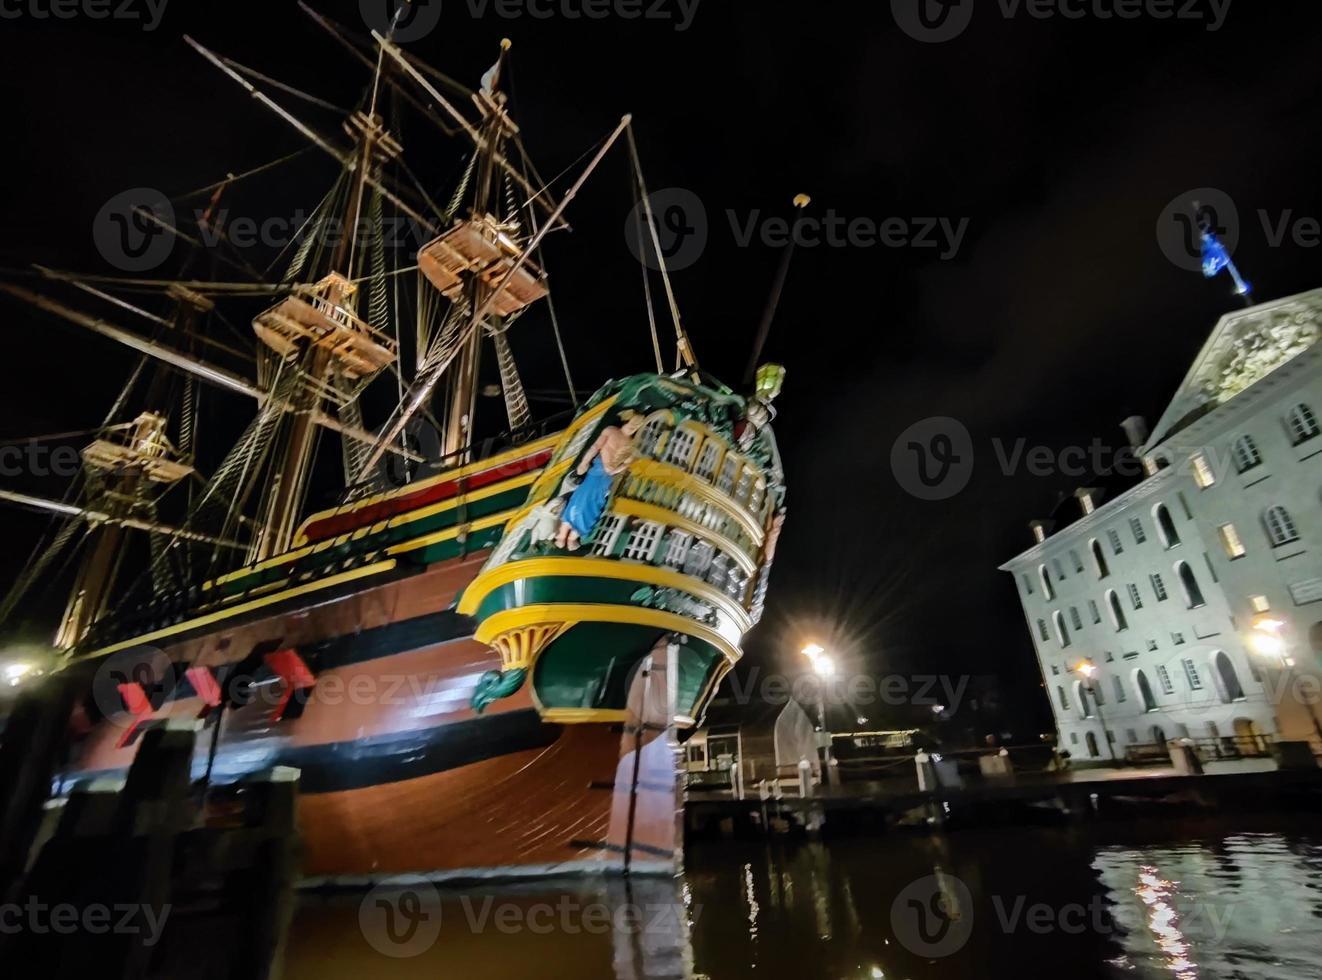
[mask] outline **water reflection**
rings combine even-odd
[[[505,976],[618,980],[762,977],[883,978],[1112,977],[1196,980],[1237,977],[1295,980],[1322,976],[1315,949],[1322,909],[1322,839],[1310,828],[1261,830],[1231,821],[1129,824],[1112,830],[1044,829],[962,831],[947,838],[889,836],[801,844],[708,842],[690,847],[687,875],[674,881],[572,882],[417,893],[407,900],[401,892],[304,900],[289,945],[285,974],[290,980],[374,977]]]

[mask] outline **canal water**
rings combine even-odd
[[[1226,818],[1174,821],[1148,820],[1110,827],[965,830],[943,837],[893,835],[800,843],[704,842],[689,848],[687,874],[672,881],[568,882],[444,891],[423,883],[364,894],[305,897],[296,914],[286,954],[286,980],[477,977],[560,978],[886,978],[1113,977],[1191,980],[1198,978],[1322,978],[1322,825],[1315,820]]]

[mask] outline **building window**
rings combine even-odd
[[[1038,631],[1041,640],[1045,642],[1049,640],[1049,632],[1045,620],[1038,618],[1036,621]]]
[[[1053,620],[1059,642],[1062,648],[1069,647],[1071,643],[1070,635],[1065,625],[1064,618],[1061,612],[1057,611],[1053,613]]]
[[[1085,570],[1081,559],[1077,551],[1072,548],[1069,553],[1076,573],[1081,573]]]
[[[1102,686],[1093,683],[1088,686],[1088,691],[1092,696],[1097,705],[1102,706],[1106,704]]]
[[[1254,612],[1260,613],[1270,611],[1270,603],[1266,596],[1262,595],[1255,595],[1250,597],[1250,604]]]
[[[1118,532],[1113,529],[1108,529],[1106,533],[1114,553],[1118,555],[1123,552],[1123,546]]]
[[[1267,509],[1264,515],[1264,522],[1269,539],[1273,547],[1278,547],[1298,540],[1299,536],[1291,516],[1284,506],[1277,505]]]
[[[1047,600],[1053,600],[1055,597],[1055,592],[1046,565],[1043,564],[1039,566],[1038,572],[1044,595]]]
[[[1136,730],[1132,728],[1127,728],[1125,733],[1127,741],[1133,743],[1137,742],[1138,738]]]
[[[1245,548],[1233,524],[1229,523],[1219,526],[1219,533],[1223,547],[1228,557],[1233,560],[1244,556]]]
[[[1113,685],[1116,701],[1121,704],[1127,700],[1127,693],[1122,678],[1118,676],[1113,676]]]
[[[1152,573],[1150,576],[1150,582],[1158,602],[1164,601],[1168,598],[1168,594],[1162,578],[1159,573]]]
[[[1216,477],[1204,454],[1197,454],[1191,458],[1192,471],[1196,483],[1200,489],[1207,489],[1216,483]]]
[[[1058,676],[1060,671],[1058,665],[1051,665],[1051,671],[1054,676]]]
[[[1127,583],[1127,589],[1133,608],[1137,610],[1143,607],[1142,599],[1137,586],[1132,583]]]
[[[1217,651],[1213,656],[1212,660],[1214,672],[1214,680],[1217,684],[1218,692],[1223,703],[1228,703],[1245,699],[1245,694],[1233,664],[1227,654],[1222,651]]]
[[[1182,632],[1173,632],[1170,634],[1173,645],[1183,645],[1185,642],[1185,638]]]
[[[1109,663],[1114,661],[1114,654],[1108,650],[1104,655],[1105,661]]]
[[[1077,745],[1079,740],[1078,732],[1070,732],[1070,739],[1072,745]]]
[[[656,550],[664,529],[661,524],[651,521],[642,521],[634,527],[622,553],[622,558],[646,562],[650,562]]]
[[[1070,610],[1070,615],[1072,627],[1076,630],[1081,630],[1083,627],[1082,621],[1079,613],[1077,607],[1071,605]]]
[[[1153,652],[1157,651],[1159,647],[1157,641],[1150,639],[1146,641],[1147,649],[1149,652]]]
[[[637,444],[640,454],[651,457],[655,457],[660,440],[666,429],[666,422],[664,418],[655,418],[646,423],[637,437]]]
[[[690,547],[692,538],[689,533],[673,529],[670,533],[663,561],[665,565],[678,570],[682,568]]]
[[[720,456],[721,446],[717,441],[709,438],[704,445],[695,472],[697,476],[709,483],[713,480]]]
[[[1149,682],[1144,672],[1137,668],[1134,672],[1134,683],[1144,707],[1144,712],[1151,712],[1157,710],[1157,704]]]
[[[1068,697],[1063,686],[1058,686],[1057,689],[1058,700],[1062,710],[1069,710],[1070,704]]]
[[[1090,547],[1099,579],[1103,579],[1109,576],[1109,568],[1099,542],[1095,539],[1090,540]]]
[[[1176,564],[1175,569],[1185,595],[1187,607],[1191,609],[1205,605],[1205,600],[1203,594],[1194,574],[1186,562],[1181,561]]]
[[[1153,511],[1157,526],[1159,535],[1165,548],[1169,549],[1181,544],[1180,537],[1167,507],[1163,504],[1157,504]]]
[[[1063,581],[1066,576],[1061,561],[1057,558],[1052,559],[1052,568],[1057,579]]]
[[[1136,517],[1130,517],[1129,524],[1136,544],[1143,544],[1147,538],[1140,518]]]
[[[1164,694],[1170,695],[1174,693],[1174,686],[1167,669],[1164,665],[1157,665],[1155,668],[1160,684]]]
[[[1089,599],[1088,603],[1093,624],[1101,624],[1101,614],[1098,606],[1095,600]]]
[[[696,540],[690,549],[682,569],[685,574],[700,578],[704,576],[712,562],[715,550],[713,545],[704,541]]]
[[[673,433],[667,447],[666,461],[683,468],[687,468],[697,441],[697,434],[690,428],[681,427],[676,429]]]
[[[1187,682],[1191,690],[1201,690],[1202,686],[1202,682],[1195,664],[1192,659],[1185,658],[1182,661]]]
[[[1236,439],[1232,447],[1232,454],[1237,472],[1243,473],[1261,464],[1262,460],[1261,455],[1255,442],[1250,435],[1245,434]]]
[[[1126,630],[1128,627],[1127,621],[1118,597],[1114,590],[1109,590],[1106,594],[1106,598],[1113,623],[1117,632]]]
[[[624,524],[624,517],[616,515],[609,515],[600,522],[595,529],[592,541],[592,554],[600,556],[611,555]]]
[[[1027,573],[1021,573],[1021,576],[1026,595],[1033,595],[1034,591],[1031,579]]]
[[[1289,411],[1287,418],[1287,422],[1291,437],[1294,445],[1299,445],[1317,436],[1320,430],[1315,416],[1310,406],[1304,403],[1298,403]]]
[[[738,459],[731,454],[727,454],[721,469],[720,476],[717,483],[717,488],[727,495],[733,493],[734,483],[740,465]]]

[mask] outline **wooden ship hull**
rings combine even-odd
[[[305,876],[312,882],[350,883],[413,874],[440,878],[625,870],[673,873],[680,860],[676,730],[691,725],[739,654],[739,642],[757,614],[775,535],[768,535],[775,513],[762,468],[730,445],[733,416],[722,434],[667,406],[650,412],[627,471],[618,475],[595,533],[574,552],[532,538],[529,527],[601,430],[660,401],[679,401],[700,391],[693,383],[644,375],[607,388],[562,433],[305,521],[295,549],[207,583],[195,609],[169,611],[169,601],[95,628],[75,666],[89,674],[95,709],[111,706],[81,740],[62,783],[126,771],[147,726],[182,722],[200,727],[192,775],[219,787],[280,765],[299,770]],[[733,476],[728,496],[714,486],[722,467]],[[710,515],[692,510],[697,499],[706,500]],[[744,529],[736,543],[726,520]]]

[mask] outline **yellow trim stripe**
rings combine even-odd
[[[458,605],[458,613],[472,616],[491,592],[505,585],[524,579],[562,576],[599,578],[634,581],[676,589],[693,595],[716,606],[732,618],[743,633],[752,629],[751,616],[729,597],[707,583],[671,569],[593,557],[547,557],[510,562],[480,574],[465,590]]]
[[[565,724],[601,723],[623,723],[628,721],[628,711],[619,709],[573,708],[562,707],[545,709],[540,714],[545,722]]]
[[[328,509],[315,513],[304,520],[297,531],[296,540],[301,543],[306,540],[306,530],[312,523],[329,517],[343,515],[387,500],[414,493],[434,485],[498,467],[512,460],[534,455],[546,448],[555,448],[563,433],[555,433],[538,440],[506,451],[484,460],[449,470],[394,490],[368,497],[346,506]]]
[[[505,511],[464,524],[447,528],[429,535],[397,544],[385,550],[387,554],[394,555],[400,554],[456,538],[462,533],[470,533],[506,523],[512,511]]]
[[[129,647],[157,640],[279,602],[394,569],[397,563],[392,559],[337,574],[326,579],[307,583],[279,593],[256,599],[146,634],[76,657],[79,661],[109,654]]]
[[[562,621],[608,623],[649,626],[665,631],[687,635],[708,643],[717,649],[733,664],[742,656],[740,650],[716,630],[675,613],[638,607],[601,604],[546,603],[529,605],[496,613],[484,620],[475,632],[474,638],[480,642],[490,644],[493,639],[508,631],[536,624]]]

